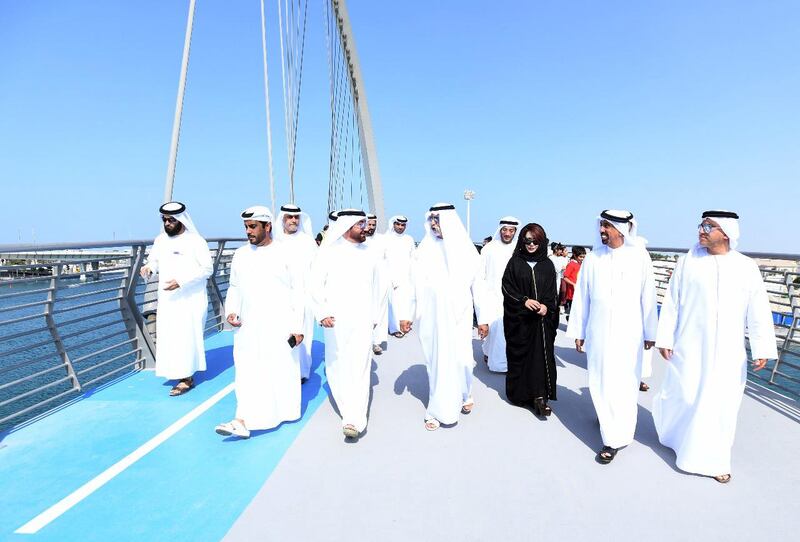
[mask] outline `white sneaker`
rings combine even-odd
[[[225,436],[233,435],[245,439],[250,438],[250,431],[245,427],[243,423],[235,419],[229,422],[217,425],[215,429],[216,433]]]

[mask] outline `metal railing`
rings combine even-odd
[[[41,245],[0,245],[0,258],[6,263],[0,267],[0,431],[77,397],[81,392],[108,383],[119,377],[155,364],[157,339],[155,325],[157,280],[143,281],[138,274],[151,244],[148,240],[75,244]],[[779,357],[765,370],[750,374],[751,380],[776,388],[795,398],[800,397],[800,268],[800,254],[747,254],[761,260],[760,268],[770,295],[778,340]],[[224,324],[223,305],[228,286],[233,251],[244,239],[217,238],[209,240],[214,272],[208,281],[209,311],[205,332],[211,334],[221,330]],[[663,298],[679,249],[652,248],[659,300]],[[49,254],[67,249],[84,251],[84,257],[76,258],[74,252],[66,261],[52,263]],[[21,253],[32,261],[18,262],[4,256]]]
[[[784,395],[796,400],[800,399],[800,319],[800,254],[788,253],[743,252],[743,254],[757,261],[769,295],[777,339],[778,359],[769,361],[765,369],[755,372],[748,368],[748,375],[751,382],[761,384],[778,390]],[[678,256],[687,252],[687,248],[661,247],[648,247],[653,262],[658,302],[662,301]],[[577,246],[568,243],[568,247]],[[583,244],[585,248],[592,244]]]
[[[743,253],[757,261],[768,292],[776,331],[778,359],[769,361],[766,369],[756,372],[749,370],[749,378],[753,381],[776,388],[784,394],[796,399],[800,398],[800,335],[797,331],[800,327],[800,254],[756,253]],[[653,258],[658,301],[662,301],[678,255],[687,251],[684,249],[647,247]]]
[[[110,382],[133,371],[155,366],[157,339],[155,325],[158,286],[156,280],[144,281],[138,275],[151,245],[151,241],[119,241],[78,244],[26,245],[0,245],[0,322],[0,431],[24,421],[77,397],[81,392]],[[208,281],[209,311],[205,332],[209,334],[221,330],[224,323],[223,306],[228,284],[233,251],[244,239],[216,238],[208,240],[213,262],[213,272]],[[54,263],[52,254],[69,250],[69,257]]]

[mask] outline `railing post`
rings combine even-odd
[[[774,365],[770,376],[769,383],[774,385],[776,374],[777,376],[779,366],[788,350],[798,326],[798,320],[800,320],[800,309],[797,305],[795,298],[795,288],[789,271],[784,271],[784,282],[789,300],[791,315],[791,321],[782,345],[778,350],[778,357]]]
[[[144,320],[144,328],[150,343],[157,346],[156,326],[158,302],[158,272],[154,272],[150,277],[145,285],[143,296],[143,303],[151,307],[143,311],[142,316]],[[150,283],[155,284],[155,291],[149,288]],[[153,351],[157,353],[157,349],[154,345]],[[146,247],[144,247],[143,258],[145,255]]]
[[[222,257],[225,245],[225,241],[219,241],[213,263],[213,268],[212,273],[208,280],[208,285],[211,292],[211,301],[214,313],[219,320],[217,327],[218,331],[222,331],[225,322],[224,307],[224,302],[216,279],[221,257]]]
[[[60,280],[61,270],[61,264],[52,265],[52,277],[50,281],[50,288],[48,292],[47,299],[44,309],[45,321],[51,336],[53,339],[54,345],[68,376],[72,383],[72,388],[80,393],[81,386],[77,375],[58,331],[56,322],[53,316],[53,309]]]
[[[135,298],[135,285],[144,260],[145,246],[141,245],[132,245],[131,250],[131,257],[127,274],[122,279],[122,294],[119,304],[121,315],[130,339],[136,339],[136,343],[140,350],[140,356],[143,362],[136,368],[140,369],[154,367],[156,362],[156,349],[145,323],[144,319],[138,308]]]

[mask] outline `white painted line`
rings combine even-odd
[[[16,530],[16,534],[34,534],[73,507],[171,437],[222,399],[234,389],[235,384],[231,383],[195,408],[147,442],[63,499],[46,510]]]

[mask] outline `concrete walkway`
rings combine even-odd
[[[796,540],[800,521],[798,517],[800,470],[800,428],[797,404],[781,402],[768,392],[749,389],[743,403],[733,458],[733,481],[726,485],[676,470],[674,453],[658,443],[649,406],[654,392],[641,393],[636,440],[609,465],[599,465],[594,458],[602,444],[588,389],[584,355],[576,353],[561,329],[557,339],[558,401],[552,403],[555,414],[545,421],[505,402],[504,375],[489,373],[475,340],[475,410],[454,426],[428,433],[422,423],[428,392],[426,372],[417,337],[390,338],[387,351],[374,362],[369,430],[356,444],[344,440],[338,416],[329,400],[313,415],[264,486],[225,537],[225,541],[276,540],[380,540],[384,541],[585,540]],[[665,362],[656,354],[651,387],[657,391]]]

